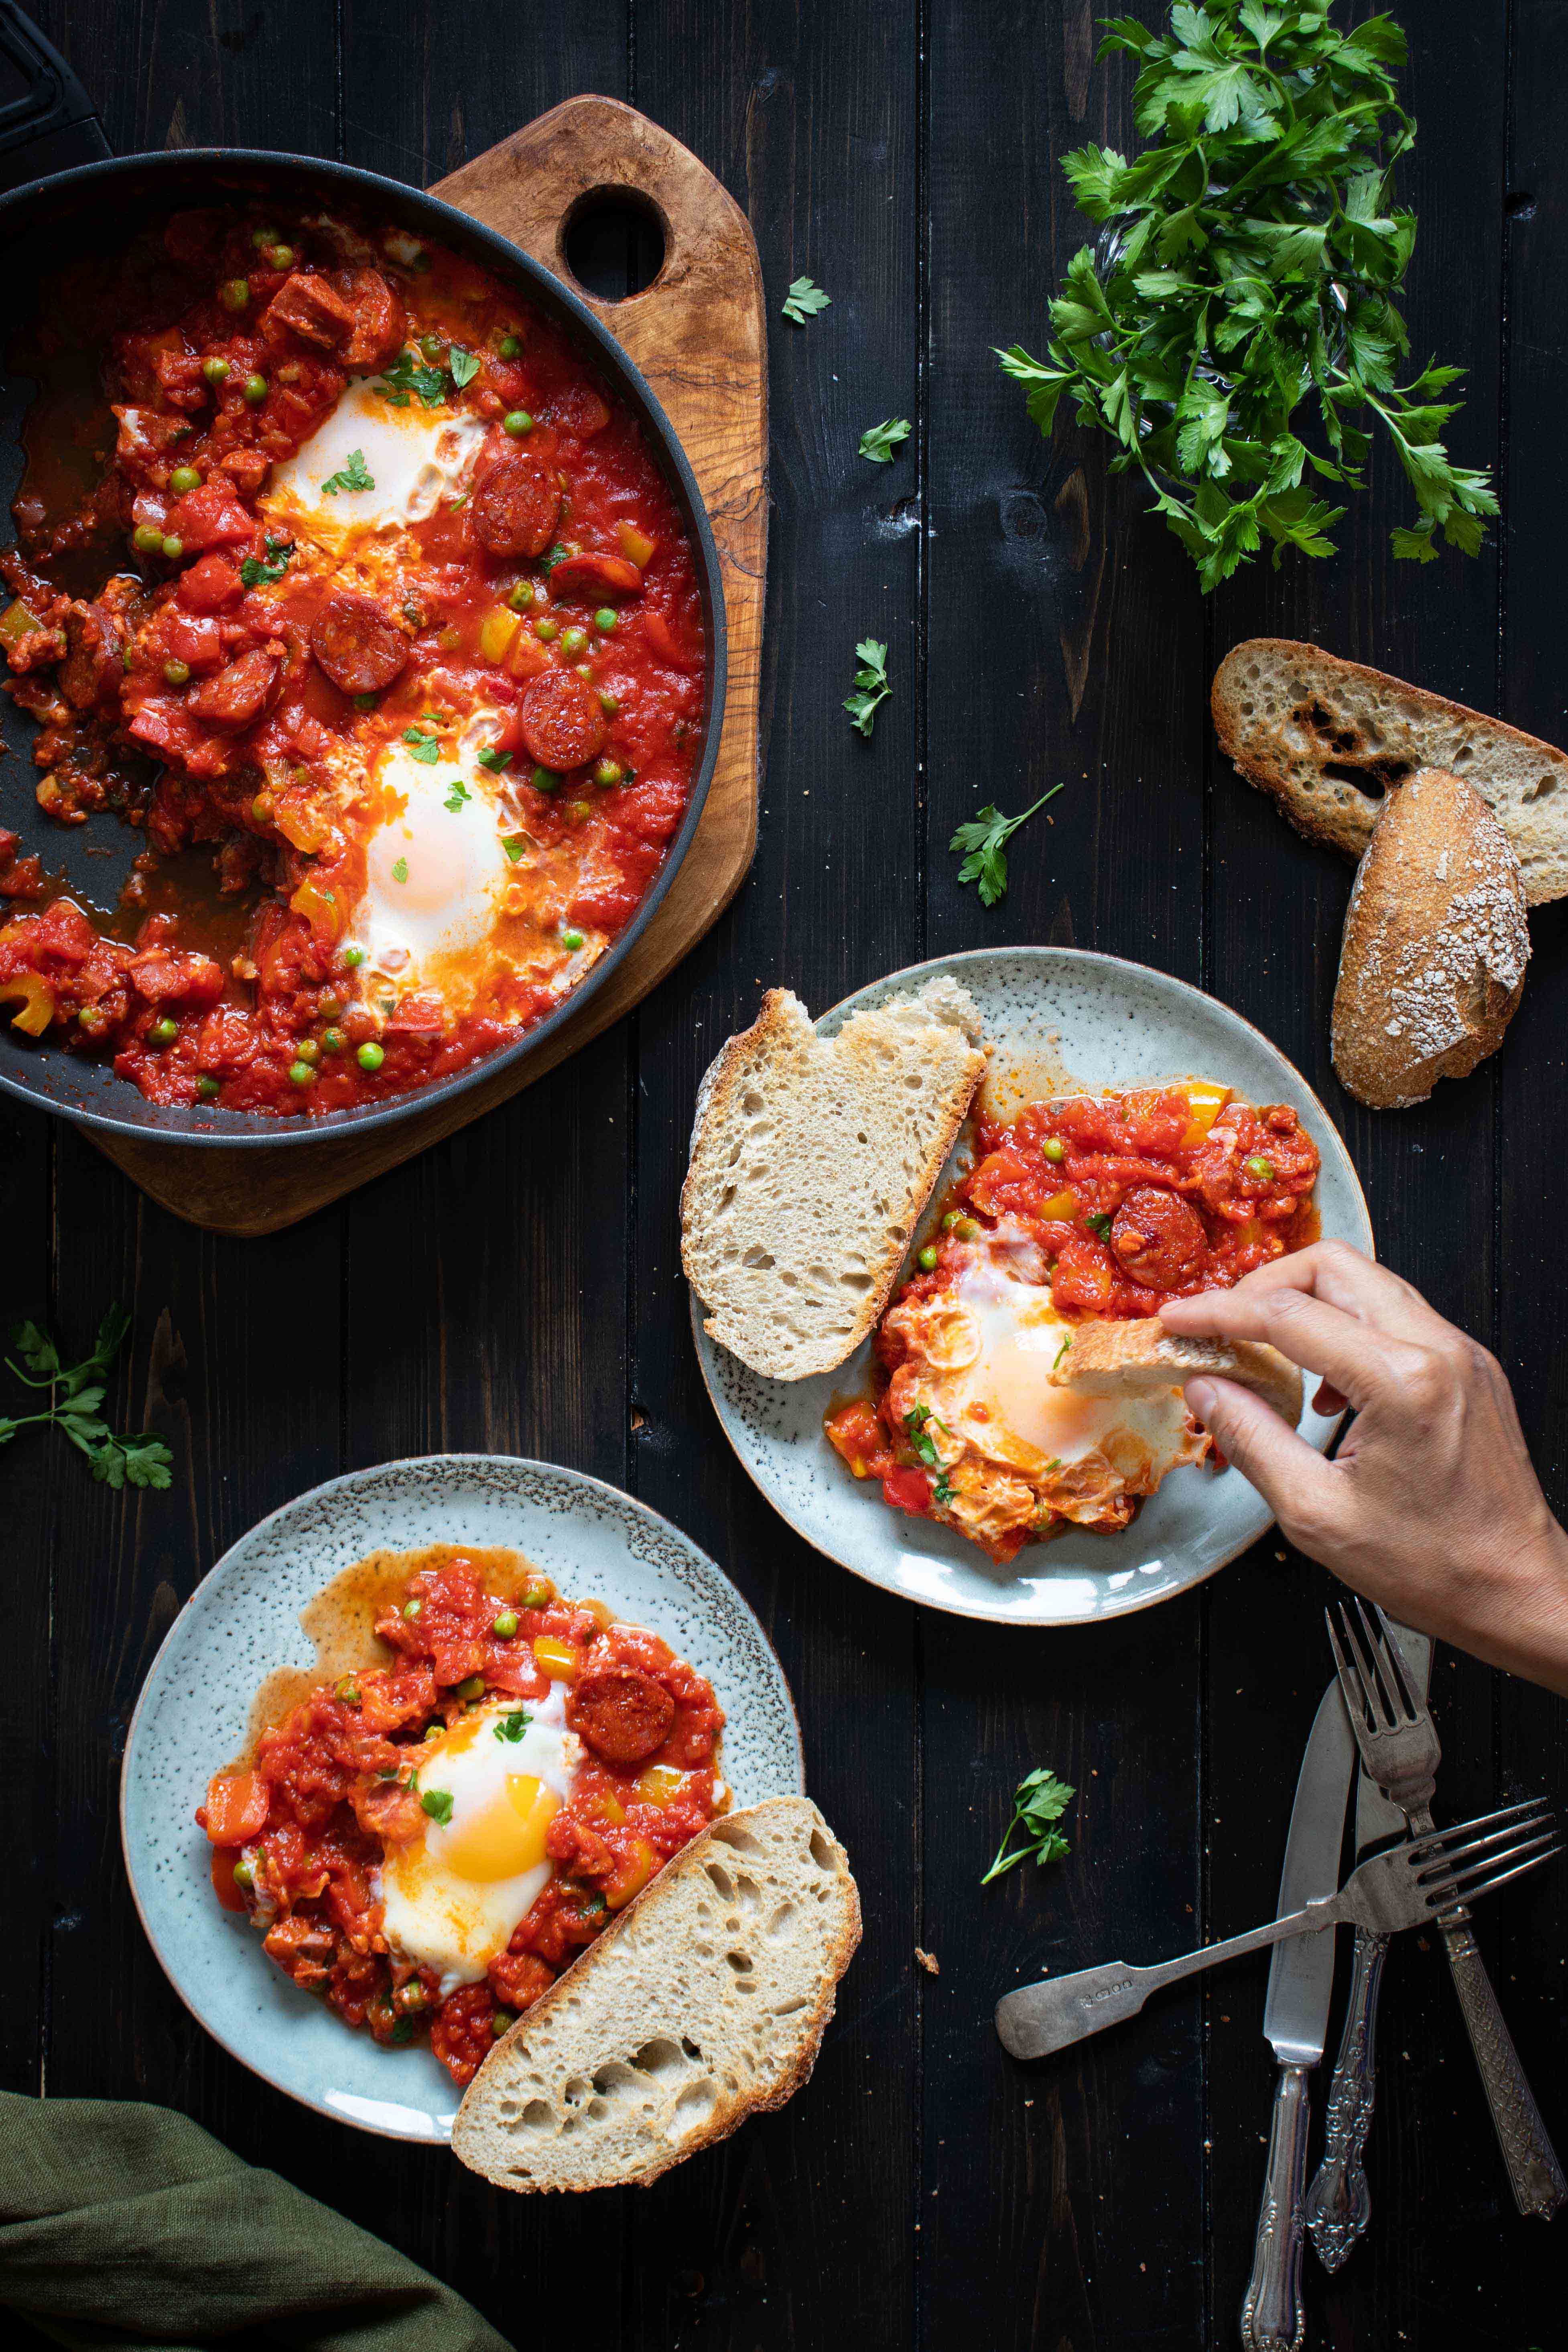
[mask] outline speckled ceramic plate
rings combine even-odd
[[[1267,1506],[1237,1470],[1183,1469],[1171,1474],[1126,1529],[1111,1537],[1074,1528],[1000,1568],[952,1530],[887,1508],[876,1486],[853,1481],[826,1441],[821,1424],[831,1402],[866,1386],[870,1341],[834,1374],[795,1382],[765,1381],[704,1335],[700,1303],[692,1297],[693,1329],[704,1379],[722,1427],[749,1474],[785,1519],[821,1551],[870,1581],[945,1612],[1020,1624],[1076,1622],[1136,1611],[1194,1585],[1238,1555],[1271,1524]],[[976,1000],[994,1054],[986,1084],[995,1099],[1021,1102],[1079,1087],[1093,1091],[1184,1076],[1216,1078],[1253,1103],[1286,1102],[1295,1108],[1322,1157],[1317,1196],[1322,1234],[1373,1249],[1371,1223],[1359,1182],[1336,1128],[1298,1072],[1258,1031],[1213,998],[1158,971],[1099,953],[1047,947],[974,951],[935,960],[879,980],[821,1016],[818,1031],[832,1035],[850,1014],[950,974]],[[1324,1448],[1338,1424],[1307,1410],[1301,1434]]]
[[[573,1598],[595,1598],[660,1634],[711,1681],[727,1715],[721,1766],[738,1805],[805,1788],[798,1728],[784,1674],[759,1622],[721,1570],[670,1523],[631,1497],[593,1478],[542,1463],[480,1455],[442,1455],[389,1464],[321,1485],[262,1521],[223,1556],[175,1621],[153,1665],[131,1723],[121,1777],[121,1839],[132,1891],[157,1958],[191,2012],[233,2055],[279,2088],[331,2116],[392,2137],[447,2142],[459,2094],[425,2045],[384,2050],[281,1976],[245,1917],[222,1912],[211,1893],[206,1840],[193,1817],[212,1771],[241,1751],[252,1698],[273,1667],[313,1664],[314,1648],[299,1625],[299,1611],[342,1570],[377,1549],[415,1549],[442,1541],[509,1546],[527,1556]]]

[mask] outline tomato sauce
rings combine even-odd
[[[262,1726],[245,1760],[215,1775],[196,1818],[210,1842],[213,1887],[225,1909],[247,1912],[282,1971],[384,2044],[409,2043],[423,2033],[457,2084],[467,2084],[496,2037],[544,1990],[661,1866],[727,1806],[717,1755],[724,1717],[710,1684],[651,1633],[614,1620],[601,1606],[567,1601],[537,1572],[499,1573],[495,1556],[451,1550],[379,1587],[374,1620],[381,1660],[293,1696],[280,1720]],[[419,1795],[420,1763],[441,1752],[427,1746],[497,1701],[539,1702],[554,1681],[567,1684],[566,1721],[581,1743],[582,1762],[544,1836],[552,1874],[479,1979],[443,1990],[439,1970],[395,1949],[385,1933],[376,1879],[392,1851],[420,1836],[440,1813]]]
[[[33,413],[0,633],[15,699],[38,720],[37,801],[62,825],[112,811],[146,841],[121,906],[110,912],[77,904],[0,833],[0,999],[17,1031],[105,1058],[153,1101],[276,1115],[349,1108],[437,1080],[511,1040],[568,996],[633,918],[663,865],[689,799],[700,743],[707,656],[693,550],[638,421],[556,326],[471,262],[370,222],[229,207],[176,215],[113,263],[61,278],[32,364],[46,388]],[[407,812],[411,761],[443,771],[435,864],[375,856]],[[346,404],[367,430],[299,508],[290,465]],[[397,490],[377,450],[414,429],[442,460]],[[447,891],[445,861],[461,841],[471,873]]]

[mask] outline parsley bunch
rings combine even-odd
[[[1013,1814],[996,1855],[981,1883],[984,1885],[1032,1856],[1039,1865],[1065,1857],[1071,1849],[1056,1825],[1076,1792],[1074,1787],[1061,1782],[1049,1768],[1037,1768],[1024,1778],[1015,1793]],[[1022,1831],[1024,1842],[1010,1853],[1008,1849],[1016,1832]]]
[[[42,1423],[56,1426],[87,1457],[96,1479],[118,1490],[126,1486],[166,1490],[171,1485],[172,1456],[166,1445],[149,1433],[115,1436],[98,1412],[107,1390],[108,1374],[130,1328],[130,1317],[116,1304],[104,1315],[93,1351],[76,1367],[62,1368],[58,1349],[47,1333],[31,1321],[15,1326],[11,1336],[22,1363],[5,1359],[7,1369],[25,1385],[48,1392],[45,1410],[17,1417],[0,1417],[0,1446],[8,1444],[22,1427]]]
[[[1410,339],[1396,306],[1415,237],[1415,215],[1393,203],[1394,164],[1414,143],[1416,127],[1398,105],[1393,70],[1405,61],[1405,34],[1386,15],[1343,32],[1331,23],[1327,1],[1214,0],[1173,6],[1163,36],[1125,17],[1106,20],[1100,57],[1121,51],[1138,59],[1134,119],[1150,142],[1134,159],[1089,144],[1062,159],[1079,206],[1105,230],[1098,246],[1080,247],[1050,309],[1052,333],[1044,362],[1016,346],[998,355],[1006,373],[1027,388],[1030,415],[1048,436],[1061,398],[1120,445],[1112,470],[1140,469],[1209,591],[1271,540],[1276,566],[1289,545],[1312,556],[1334,551],[1330,533],[1347,509],[1331,496],[1361,488],[1376,425],[1385,431],[1415,496],[1417,520],[1391,533],[1396,557],[1433,561],[1436,536],[1474,555],[1499,505],[1487,472],[1455,466],[1439,435],[1459,404],[1440,397],[1462,372],[1433,362],[1401,385]]]

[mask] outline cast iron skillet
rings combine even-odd
[[[19,265],[42,253],[52,268],[89,241],[100,254],[166,211],[254,194],[326,205],[349,199],[411,232],[468,255],[566,328],[637,416],[657,456],[695,551],[709,655],[702,747],[689,807],[653,887],[616,944],[557,1010],[510,1045],[446,1079],[382,1104],[306,1118],[262,1117],[208,1108],[153,1106],[107,1064],[18,1039],[0,1018],[0,1087],[35,1106],[95,1128],[183,1143],[278,1149],[393,1124],[526,1059],[600,987],[647,926],[691,844],[720,748],[726,667],[724,609],[719,559],[698,487],[669,422],[642,376],[587,307],[539,264],[448,205],[384,177],[337,163],[258,151],[188,150],[81,163],[85,155],[107,156],[106,143],[79,84],[8,0],[0,0],[0,258],[12,286]],[[32,722],[0,695],[0,823],[23,835],[20,855],[40,851],[46,869],[100,906],[113,903],[140,845],[140,835],[109,814],[67,828],[42,816],[33,796]],[[35,386],[7,374],[0,382],[0,533],[11,541],[10,506],[24,471],[20,431]]]

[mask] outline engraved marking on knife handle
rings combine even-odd
[[[1253,2267],[1240,2318],[1240,2336],[1247,2352],[1300,2352],[1306,2337],[1300,2278],[1305,2235],[1303,2210],[1309,2116],[1307,2067],[1288,2063],[1280,2068],[1275,2100]]]
[[[1367,2226],[1371,2200],[1362,2159],[1373,2110],[1375,2085],[1374,2044],[1377,2002],[1388,1937],[1356,1930],[1352,1976],[1345,2023],[1332,2076],[1326,2121],[1324,2157],[1305,2200],[1307,2224],[1317,2256],[1327,2270],[1337,2272]]]

